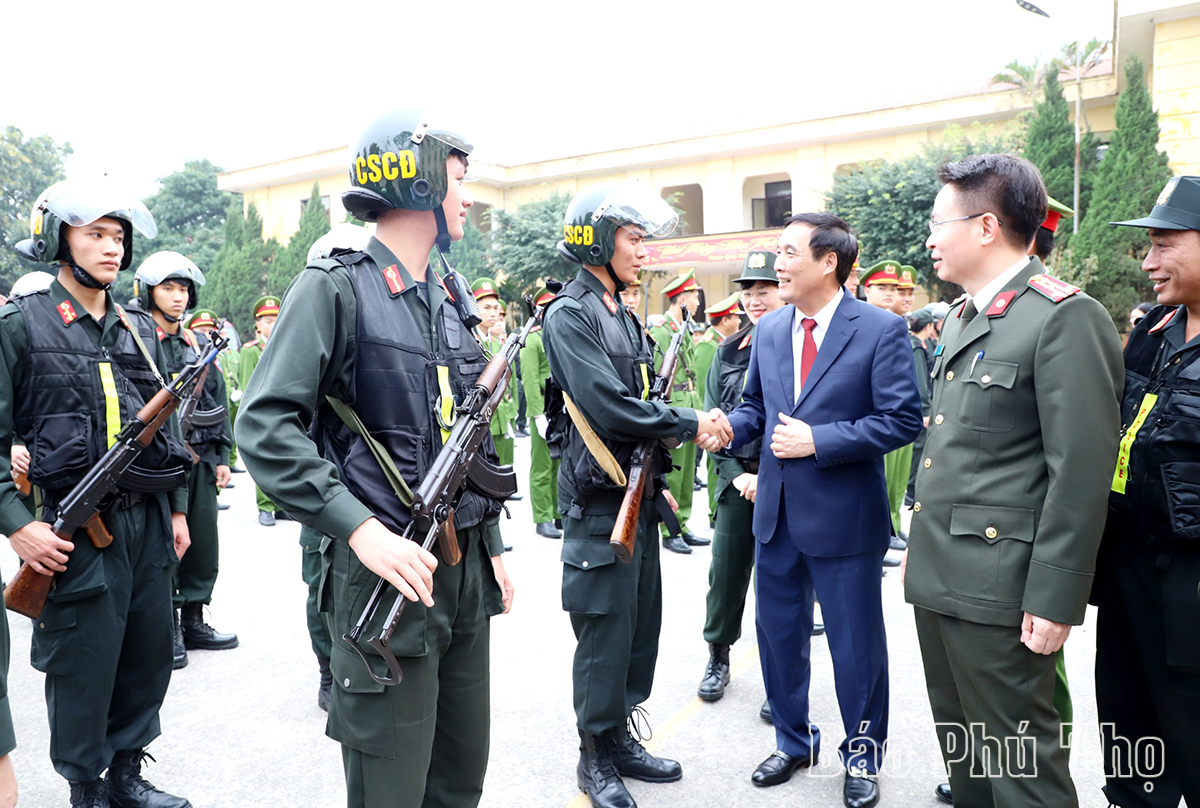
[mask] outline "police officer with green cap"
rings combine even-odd
[[[0,453],[0,528],[23,561],[39,574],[57,574],[48,599],[33,627],[31,660],[45,674],[51,760],[57,772],[70,782],[70,805],[97,808],[111,805],[153,808],[188,808],[189,802],[156,789],[140,776],[148,744],[159,735],[159,713],[171,676],[171,567],[189,546],[186,479],[191,462],[173,417],[122,480],[121,493],[99,514],[114,540],[101,551],[81,530],[68,541],[57,537],[46,522],[34,521],[17,496],[6,453]],[[108,293],[119,272],[131,266],[137,234],[150,239],[157,233],[153,218],[136,196],[122,191],[106,179],[93,182],[65,181],[50,187],[34,202],[30,237],[14,246],[19,256],[58,268],[51,287],[19,297],[0,308],[0,444],[7,446],[17,437],[32,450],[28,479],[41,490],[48,520],[59,502],[108,449],[108,442],[164,385],[158,368],[167,363],[154,330],[133,321]]]
[[[503,340],[492,336],[491,331],[503,317],[503,306],[499,296],[499,289],[494,279],[482,276],[471,285],[472,292],[478,306],[482,320],[476,330],[476,336],[488,355],[494,355],[503,347]],[[491,423],[491,432],[501,464],[511,465],[513,461],[514,441],[513,423],[517,414],[517,402],[516,389],[519,382],[515,373],[510,378],[509,386],[495,410]],[[520,499],[515,494],[513,498]]]
[[[1196,495],[1200,472],[1200,264],[1200,176],[1178,176],[1168,181],[1147,217],[1109,224],[1146,228],[1151,245],[1141,268],[1153,285],[1158,304],[1132,329],[1124,350],[1125,378],[1121,438],[1109,496],[1109,508],[1090,601],[1097,606],[1096,693],[1104,760],[1113,762],[1105,770],[1107,802],[1123,806],[1178,805],[1182,796],[1189,805],[1200,805],[1200,743],[1195,718],[1200,712],[1200,551],[1196,541],[1200,519],[1200,499]]]
[[[281,300],[275,295],[264,295],[254,302],[252,309],[255,325],[255,338],[245,343],[240,350],[238,365],[238,387],[244,393],[248,388],[249,382],[267,344],[280,309]],[[289,518],[285,512],[278,510],[256,481],[256,500],[259,524],[263,526],[274,526],[277,518],[284,519]]]
[[[739,308],[740,292],[735,292],[728,297],[705,309],[709,324],[702,335],[696,339],[695,348],[696,371],[698,382],[703,384],[716,353],[718,347],[723,340],[741,328],[743,311]],[[709,455],[706,463],[709,523],[711,527],[715,519],[717,478],[711,455]],[[697,449],[697,472],[700,464],[699,459],[703,452]]]
[[[461,239],[471,199],[465,187],[472,145],[441,119],[412,110],[398,110],[375,117],[352,146],[349,158],[350,188],[341,197],[348,211],[362,221],[376,221],[375,235],[362,250],[338,251],[301,271],[288,288],[277,323],[245,395],[236,429],[247,467],[271,498],[304,526],[323,536],[322,609],[331,621],[333,687],[326,732],[341,744],[349,807],[469,807],[479,804],[488,759],[490,618],[511,606],[513,588],[504,569],[498,519],[502,503],[465,486],[453,516],[463,558],[455,565],[400,536],[412,517],[398,493],[416,488],[449,434],[455,398],[468,393],[487,361],[471,331],[477,310],[464,282],[448,290],[443,276],[428,264],[433,247],[444,262],[452,240]],[[356,623],[377,579],[380,575],[409,600],[389,644],[404,671],[400,683],[389,687],[375,680],[343,636]],[[376,458],[364,433],[391,459],[404,485],[397,484]],[[379,609],[363,636],[379,634],[387,609]],[[365,648],[376,676],[388,673],[381,658]],[[486,460],[499,462],[489,435],[480,447]]]
[[[229,413],[230,427],[235,423],[237,406],[241,396],[238,378],[238,366],[239,352],[237,344],[234,343],[220,352],[217,363],[225,383],[226,395],[225,405]],[[201,308],[195,310],[184,323],[184,327],[206,336],[219,330],[224,321],[214,310]],[[233,441],[232,427],[228,434],[230,442],[229,453],[230,472],[239,473],[245,470],[236,467],[236,445]],[[218,507],[222,510],[228,509],[229,505],[223,504]],[[229,483],[225,488],[232,488],[233,484]]]
[[[679,505],[677,516],[681,529],[681,536],[671,535],[667,528],[663,527],[663,547],[679,554],[691,554],[691,546],[704,546],[710,544],[712,540],[695,535],[688,527],[694,491],[696,445],[690,442],[685,442],[671,452],[673,468],[667,475],[668,486]],[[694,269],[688,269],[664,287],[663,292],[668,302],[664,324],[650,329],[650,334],[660,350],[656,352],[656,367],[661,368],[662,357],[673,337],[683,325],[682,309],[686,306],[694,318],[700,299],[700,287],[695,278]],[[695,341],[690,334],[682,342],[676,371],[671,386],[670,400],[675,406],[696,409],[704,405],[701,383],[696,371]]]
[[[521,375],[527,403],[527,416],[531,422],[531,462],[529,476],[529,488],[533,515],[538,535],[552,539],[562,539],[562,532],[557,524],[557,477],[560,460],[552,457],[546,439],[548,423],[545,411],[545,391],[550,372],[540,326],[534,326],[520,353]],[[535,298],[535,305],[542,306],[554,299],[555,295],[543,287]]]
[[[755,441],[738,449],[718,455],[709,453],[719,479],[714,488],[717,503],[703,637],[710,647],[710,658],[696,695],[706,701],[716,701],[722,698],[730,679],[730,648],[740,638],[744,605],[754,563],[755,541],[751,531],[761,441]],[[776,255],[773,251],[755,250],[746,256],[741,274],[735,281],[741,289],[738,297],[749,323],[723,340],[706,375],[705,406],[732,411],[740,401],[750,358],[756,324],[763,315],[785,305],[778,295],[778,279],[774,269]]]
[[[617,298],[647,258],[645,239],[669,235],[679,217],[655,192],[633,182],[591,185],[574,196],[566,211],[560,253],[583,266],[546,309],[542,334],[553,381],[568,412],[555,405],[549,443],[562,453],[557,487],[564,527],[562,601],[577,639],[573,668],[574,703],[580,739],[577,784],[597,808],[633,808],[635,804],[621,777],[668,783],[683,776],[678,762],[653,757],[631,734],[628,726],[637,707],[649,697],[654,678],[662,610],[660,560],[655,526],[672,501],[663,474],[670,460],[664,448],[655,450],[646,489],[652,498],[642,500],[632,556],[628,564],[618,561],[609,543],[624,494],[633,451],[641,441],[689,441],[701,434],[731,438],[724,416],[644,400],[653,374],[652,346],[640,324]]]
[[[174,668],[186,667],[188,649],[222,650],[238,647],[237,635],[217,632],[203,620],[203,606],[210,604],[218,572],[219,544],[217,516],[217,493],[231,480],[228,452],[232,430],[225,407],[226,393],[223,377],[217,368],[210,368],[197,404],[197,424],[185,438],[194,456],[188,489],[188,521],[191,546],[175,570],[175,619]],[[136,269],[130,315],[145,319],[147,328],[156,332],[167,362],[159,369],[169,378],[174,378],[188,365],[196,363],[205,349],[195,333],[181,325],[186,310],[197,306],[199,286],[205,284],[203,273],[189,258],[173,251],[161,251],[148,256]]]

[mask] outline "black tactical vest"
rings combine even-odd
[[[1162,332],[1151,333],[1156,325],[1175,312],[1175,308],[1160,306],[1150,311],[1143,322],[1148,330],[1137,329],[1130,337],[1125,354],[1126,377],[1122,411],[1122,438],[1110,506],[1109,530],[1119,532],[1120,538],[1156,544],[1183,541],[1192,544],[1200,541],[1200,348],[1181,352],[1160,370],[1156,370],[1166,345]]]
[[[29,354],[15,401],[14,427],[31,452],[30,482],[42,488],[48,501],[55,502],[75,485],[109,448],[117,433],[161,389],[158,379],[127,328],[121,328],[115,346],[101,349],[81,326],[65,326],[63,313],[55,306],[47,289],[12,300],[24,317],[29,340]],[[160,430],[123,479],[122,487],[132,491],[171,490],[182,485],[191,461],[182,444],[164,428]],[[139,333],[145,345],[153,344],[154,333]],[[136,321],[124,320],[131,328]]]
[[[752,343],[755,325],[747,325],[724,340],[718,348],[720,407],[726,414],[731,413],[741,401],[752,350]],[[734,450],[728,450],[728,455],[744,460],[758,460],[763,442],[761,436]]]
[[[633,320],[634,316],[619,305],[613,314],[603,300],[577,278],[566,285],[548,308],[568,297],[578,301],[590,322],[591,330],[599,334],[601,342],[629,396],[641,398],[646,395],[647,384],[654,372],[654,359],[648,337],[635,319],[632,324],[637,336],[637,345],[632,341],[621,319],[627,317]],[[595,460],[577,429],[567,419],[558,483],[578,503],[598,496],[620,498],[625,488],[615,484]],[[604,441],[620,466],[627,474],[636,442]],[[582,412],[586,412],[588,402],[576,402]],[[651,492],[652,486],[647,486],[647,493]]]
[[[348,401],[370,433],[385,447],[410,489],[415,491],[443,445],[438,416],[443,388],[449,391],[457,403],[463,400],[488,362],[481,347],[461,321],[449,298],[432,314],[439,350],[429,353],[420,328],[400,294],[392,294],[379,267],[367,254],[355,252],[337,255],[335,260],[347,268],[356,294],[356,351],[354,356],[353,401]],[[346,426],[327,404],[321,405],[311,434],[322,455],[337,467],[340,478],[354,496],[368,506],[389,529],[400,534],[412,519],[412,515],[395,494],[365,441]],[[501,504],[465,487],[453,519],[457,529],[469,528],[500,512]],[[482,445],[483,456],[495,465],[499,463],[490,434]],[[323,262],[321,266],[328,272],[333,262]],[[426,275],[434,283],[432,269]]]

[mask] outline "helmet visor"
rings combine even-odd
[[[598,221],[603,218],[614,222],[618,225],[635,225],[643,229],[648,237],[661,238],[668,236],[674,229],[678,221],[678,216],[668,203],[648,188],[635,180],[619,184],[598,207],[592,216],[593,221]]]
[[[108,216],[126,220],[141,234],[149,239],[157,235],[157,227],[150,212],[136,195],[123,189],[106,179],[76,181],[61,183],[56,192],[48,196],[45,203],[46,208],[67,224],[78,227],[90,224],[101,218]]]
[[[468,131],[471,127],[460,120],[450,111],[432,110],[423,116],[415,136],[433,138],[450,147],[468,155],[468,167],[463,182],[474,182],[482,179],[490,173],[493,163],[478,153],[475,147],[460,132]]]

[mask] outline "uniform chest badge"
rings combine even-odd
[[[753,334],[747,334],[740,343],[737,350],[740,351],[751,345],[751,343]]]
[[[68,325],[72,322],[77,319],[77,315],[70,301],[64,301],[56,307],[57,308],[63,320],[64,325]]]
[[[618,307],[611,295],[606,291],[602,299],[605,305],[612,314],[616,314]]]
[[[397,265],[393,264],[382,270],[383,277],[389,289],[391,296],[396,297],[406,288],[398,270]]]
[[[1012,291],[998,294],[984,314],[989,317],[995,317],[1002,316],[1007,312],[1009,305],[1018,292]]]

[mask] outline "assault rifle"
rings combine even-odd
[[[480,456],[479,449],[490,430],[492,417],[506,390],[518,354],[534,326],[540,321],[544,307],[534,309],[532,298],[528,296],[524,299],[531,315],[521,331],[510,334],[500,351],[492,357],[461,404],[456,407],[456,418],[449,436],[425,477],[413,493],[410,520],[402,535],[406,540],[419,541],[427,552],[437,540],[443,551],[444,560],[453,566],[461,557],[453,519],[464,483],[485,496],[503,501],[516,492],[516,478],[511,466],[492,467]],[[381,685],[396,685],[402,680],[402,669],[388,645],[407,601],[403,594],[397,593],[380,632],[366,641],[384,660],[391,675],[381,676],[376,674],[360,641],[382,602],[388,583],[380,577],[357,623],[343,637],[362,658],[372,678]]]
[[[105,548],[114,540],[100,517],[99,508],[106,498],[118,492],[122,476],[145,449],[185,396],[191,392],[209,365],[229,341],[224,337],[214,337],[208,352],[195,364],[187,366],[170,386],[159,390],[134,418],[122,428],[113,445],[93,468],[63,498],[56,508],[56,518],[51,528],[60,538],[70,541],[78,530],[84,529],[96,548]],[[28,562],[21,566],[16,575],[4,590],[4,600],[8,609],[34,619],[40,615],[53,583],[53,575],[38,574]]]
[[[199,457],[191,447],[190,442],[192,434],[197,427],[212,427],[223,423],[227,414],[226,406],[220,405],[210,410],[200,411],[198,406],[212,365],[205,365],[197,382],[178,407],[180,429],[185,446],[193,458],[194,463],[199,462]],[[214,333],[222,333],[227,321],[222,320],[221,326]]]
[[[625,492],[610,539],[610,545],[620,562],[629,563],[633,554],[642,503],[645,494],[646,478],[650,475],[647,467],[651,464],[660,440],[652,439],[638,443],[633,453]],[[646,400],[653,402],[667,402],[669,398],[677,366],[682,340],[690,337],[690,314],[687,308],[682,307],[682,324],[672,339],[664,356],[660,370],[653,380]]]

